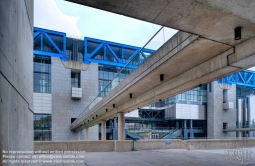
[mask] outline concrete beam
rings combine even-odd
[[[234,46],[239,44],[255,35],[255,24],[254,14],[255,2],[251,0],[242,1],[226,0],[217,1],[213,0],[174,0],[168,1],[170,0],[133,0],[129,1],[123,0],[66,0],[68,1],[95,8],[111,12],[130,17],[149,22],[180,30],[198,35],[202,37],[230,45]],[[241,25],[242,29],[242,39],[238,41],[233,40],[234,38],[234,28]]]
[[[175,36],[159,49],[154,55],[141,65],[138,69],[134,71],[123,81],[84,116],[78,123],[82,124],[78,129],[96,124],[101,120],[107,120],[115,117],[118,112],[125,112],[132,111],[155,102],[160,99],[164,99],[175,95],[195,87],[215,80],[255,65],[255,39],[254,37],[232,48],[228,45],[219,43],[182,32],[178,32]],[[105,114],[105,108],[109,108],[114,102],[118,108],[111,109]],[[159,81],[159,74],[165,74],[165,80],[163,83]],[[84,124],[80,123],[85,119],[90,119],[89,123]],[[100,116],[94,120],[90,118],[96,114]],[[133,93],[133,99],[128,98],[129,93]],[[73,125],[71,129],[75,129]]]

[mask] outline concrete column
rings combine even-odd
[[[81,131],[78,131],[78,140],[81,140]]]
[[[101,140],[106,140],[106,121],[102,121],[101,124]]]
[[[117,119],[118,118],[114,117],[113,128],[117,128],[116,123],[117,125]]]
[[[194,139],[194,135],[193,124],[193,120],[190,120],[190,139]]]
[[[187,128],[186,119],[184,121],[184,129],[186,129]]]
[[[179,129],[179,123],[180,122],[176,121],[176,128]]]
[[[85,140],[88,140],[88,128],[85,128]]]
[[[124,129],[125,125],[125,122],[124,113],[120,112],[119,114],[118,112],[118,140],[124,140],[125,136],[124,138],[125,131]]]

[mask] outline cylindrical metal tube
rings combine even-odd
[[[238,99],[237,104],[237,112],[236,110],[237,116],[236,115],[237,118],[237,128],[242,128],[243,124],[243,108],[244,100],[242,99]],[[241,138],[242,136],[242,132],[238,132],[238,137]]]
[[[243,103],[244,100],[242,99],[238,99],[237,114],[237,127],[240,127],[238,128],[242,127],[243,123],[243,105],[244,101]]]
[[[249,127],[254,127],[255,123],[255,104],[254,106],[255,100],[255,96],[249,96],[248,99],[248,110],[247,108],[248,112],[247,110],[248,116],[247,116],[248,118],[248,123]],[[252,130],[249,134],[250,137],[254,137],[255,136],[255,132],[253,131]]]

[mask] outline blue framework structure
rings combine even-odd
[[[155,52],[154,50],[146,49],[145,48],[140,51],[141,48],[112,42],[106,41],[90,38],[85,37],[84,40],[84,63],[89,63],[93,62],[105,65],[109,65],[119,67],[123,67],[127,65],[128,68],[136,68],[144,61],[142,60],[147,60],[149,56],[153,54]],[[90,52],[91,53],[88,52],[89,44],[96,44],[96,47],[93,48]],[[135,64],[130,63],[128,66],[129,61],[133,59],[134,57],[136,64]],[[101,59],[97,59],[95,58],[97,54],[102,54]],[[107,57],[111,56],[114,61],[111,61],[107,60]],[[132,53],[129,55],[125,55],[126,50]],[[121,50],[118,53],[113,49],[116,49]]]
[[[243,70],[243,71],[227,76],[221,79],[217,80],[219,84],[223,83],[230,84],[228,85],[234,84],[244,86],[251,87],[255,88],[255,71],[247,70]]]
[[[34,30],[34,36],[33,34],[34,43],[35,45],[35,40],[38,38],[40,38],[39,46],[40,48],[38,49],[34,47],[34,52],[33,50],[34,55],[41,55],[48,56],[59,57],[63,60],[68,60],[68,58],[66,56],[66,35],[65,33],[53,31],[35,27]],[[49,42],[52,48],[54,48],[54,51],[46,51],[44,48],[45,43],[44,41],[44,37]],[[51,36],[55,36],[62,39],[61,43],[62,41],[62,47],[60,48],[52,38]]]

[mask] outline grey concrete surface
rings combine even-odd
[[[191,151],[183,149],[173,149],[169,150],[158,150],[142,151],[120,152],[96,152],[80,153],[84,157],[80,159],[85,161],[81,164],[49,164],[55,166],[89,166],[237,166],[242,165],[240,160],[226,159],[226,149],[222,150],[201,150]],[[246,148],[244,149],[235,149],[238,150],[242,150],[251,152],[251,159],[254,161],[248,160],[250,161],[244,161],[242,164],[247,166],[255,166],[255,148]],[[48,164],[37,164],[37,166],[50,165]],[[31,166],[34,164],[29,164],[27,165]]]
[[[223,127],[223,123],[227,123],[228,126],[235,126],[237,122],[233,119],[236,119],[236,98],[235,100],[236,94],[236,85],[232,85],[231,89],[229,90],[225,90],[221,89],[216,81],[215,81],[211,83],[210,82],[212,90],[210,93],[208,87],[207,94],[207,101],[208,105],[207,110],[207,135],[209,138],[213,138],[236,137],[236,133],[234,132],[224,132],[222,131]],[[223,104],[224,100],[223,98],[223,94],[224,92],[229,101],[233,102],[234,104],[234,109],[228,110],[223,110]]]
[[[231,45],[236,45],[254,36],[255,29],[254,31],[255,24],[254,13],[255,1],[251,0],[240,1],[232,0],[180,0],[156,0],[133,0],[129,1],[123,0],[85,0],[87,1],[79,0],[66,0],[68,1],[92,7],[123,15],[130,17],[173,28],[194,34],[223,43]],[[238,41],[233,40],[234,28],[238,26],[243,27],[243,36],[242,40]]]
[[[0,30],[0,165],[2,166],[13,165],[11,164],[2,164],[2,156],[3,150],[9,151],[26,150],[33,150],[33,113],[29,108],[33,108],[33,6],[33,0],[0,0],[0,23],[1,21]]]
[[[107,140],[105,141],[101,140],[99,141],[35,141],[34,144],[34,150],[37,151],[41,150],[44,151],[50,151],[54,150],[65,151],[71,151],[75,150],[76,151],[97,152],[103,152],[118,151],[116,152],[130,151],[132,148],[132,141],[130,140],[114,141],[116,140]],[[167,140],[161,139],[159,140],[137,140],[135,143],[135,148],[138,150],[146,150],[165,149],[187,149],[187,144],[183,141],[179,139],[175,139]],[[170,141],[172,143],[169,145],[165,144],[165,143]]]
[[[88,112],[86,116],[77,122],[80,127],[77,125],[72,126],[72,130],[81,130],[86,127],[96,124],[101,120],[107,120],[114,117],[119,112],[127,112],[179,93],[202,84],[207,83],[255,65],[255,51],[254,47],[255,39],[255,22],[252,9],[255,7],[255,2],[250,0],[239,2],[225,0],[221,1],[205,0],[207,1],[199,0],[195,1],[191,0],[170,0],[161,0],[157,1],[151,0],[146,1],[142,0],[131,1],[119,0],[114,0],[110,1],[106,0],[89,0],[85,1],[79,0],[68,0],[68,1],[100,9],[154,23],[184,31],[177,34],[165,44],[152,56],[133,73],[128,77],[110,93],[96,106]],[[242,40],[234,40],[234,28],[238,26],[242,26]],[[106,114],[103,107],[111,107],[114,102],[118,108],[113,109]],[[161,84],[157,81],[160,74],[165,74],[165,81]],[[134,99],[129,100],[128,93],[133,93]],[[90,119],[96,114],[100,116],[95,120]],[[83,119],[90,120],[90,122],[84,125]],[[222,120],[227,119],[223,117]]]

